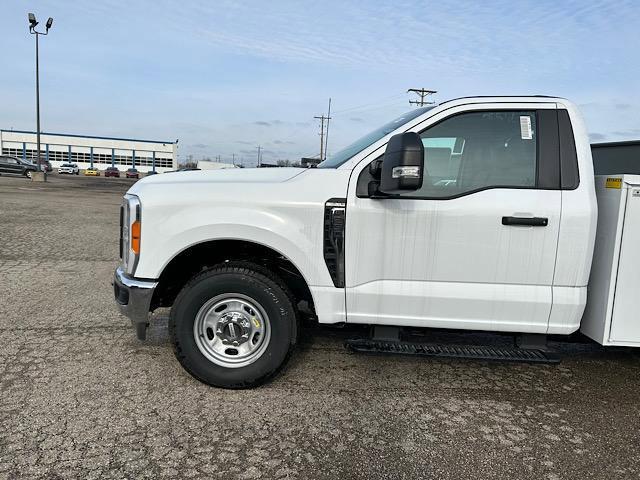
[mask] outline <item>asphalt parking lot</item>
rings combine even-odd
[[[344,350],[343,341],[350,332],[326,328],[304,330],[304,341],[283,374],[267,386],[248,391],[226,391],[208,387],[192,379],[176,362],[168,339],[166,311],[155,315],[146,342],[137,342],[127,320],[115,310],[110,282],[117,262],[118,210],[121,196],[132,182],[122,179],[53,176],[45,185],[18,178],[0,177],[0,469],[0,478],[190,478],[391,479],[534,478],[538,479],[637,478],[640,474],[640,352],[625,349],[607,350],[592,344],[559,345],[564,357],[559,366],[354,355]]]

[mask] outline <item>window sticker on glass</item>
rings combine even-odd
[[[521,139],[526,140],[532,140],[532,133],[531,118],[528,116],[520,116]]]

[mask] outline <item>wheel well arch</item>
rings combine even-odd
[[[236,239],[218,239],[195,244],[183,250],[173,257],[162,270],[151,303],[151,311],[159,307],[168,307],[172,305],[177,295],[187,282],[195,275],[206,268],[228,261],[242,260],[258,264],[269,269],[281,279],[293,294],[296,305],[303,301],[307,302],[308,307],[313,311],[313,297],[306,280],[298,268],[285,256],[271,247],[252,241]]]

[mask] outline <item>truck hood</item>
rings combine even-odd
[[[323,215],[325,202],[332,198],[342,198],[346,196],[350,174],[350,170],[331,169],[272,168],[254,168],[166,173],[143,178],[132,186],[128,192],[140,198],[147,219],[158,213],[161,222],[173,216],[197,215],[190,221],[194,224],[232,221],[228,216],[233,212],[233,222],[245,224],[256,223],[255,216],[265,215],[273,220],[274,211],[282,217],[282,210],[316,211]]]
[[[147,185],[166,184],[164,185],[181,184],[224,183],[277,183],[284,182],[292,178],[305,172],[307,169],[297,168],[232,168],[226,169],[174,172],[145,177],[134,185],[129,191],[135,194],[135,191]]]

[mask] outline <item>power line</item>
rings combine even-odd
[[[389,101],[393,99],[400,99],[405,96],[405,93],[397,94],[379,99],[378,101],[344,108],[345,109],[338,110],[333,113],[336,115],[362,109],[367,107],[374,106],[372,107],[378,106]]]
[[[360,117],[373,111],[380,110],[395,108],[401,108],[406,112],[406,107],[403,99],[399,99],[390,103],[387,103],[369,106],[368,107],[350,111],[345,114],[345,113],[332,112],[332,119],[335,121],[338,117],[342,118],[346,115],[355,115],[356,117]],[[406,99],[406,93],[402,94]]]
[[[380,101],[356,106],[352,106],[344,109],[330,112],[332,121],[336,116],[340,116],[346,113],[351,113],[357,111],[360,113],[363,111],[373,110],[392,107],[400,107],[402,99],[406,97],[406,93],[402,93],[386,97],[380,99]],[[301,130],[308,128],[304,124],[303,126],[299,126],[290,131],[290,133],[282,137],[281,140],[288,140],[295,137],[299,137]],[[388,100],[397,99],[392,103],[388,103]],[[312,156],[316,154],[305,155],[308,156]]]
[[[433,94],[437,93],[437,91],[424,89],[425,88],[418,89],[412,88],[407,90],[407,93],[415,93],[419,96],[419,100],[409,100],[410,105],[416,105],[421,107],[425,105],[433,104],[434,102],[425,101],[425,98]]]

